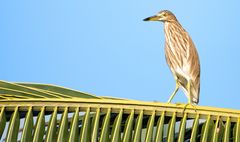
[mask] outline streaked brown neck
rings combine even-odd
[[[165,37],[166,39],[173,36],[175,34],[182,34],[180,33],[185,32],[185,30],[177,20],[173,20],[175,21],[171,21],[167,22],[169,21],[164,22],[164,27]]]
[[[164,22],[164,27],[165,35],[167,31],[171,31],[175,30],[180,31],[185,31],[185,30],[180,23],[176,20],[172,21],[168,22],[169,21]]]

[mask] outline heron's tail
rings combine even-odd
[[[199,103],[199,99],[200,87],[200,83],[198,79],[197,81],[193,82],[191,82],[191,86],[190,89],[191,87],[190,91],[191,97],[190,95],[191,103],[198,104]]]
[[[189,94],[186,87],[182,87],[184,94],[186,95],[189,100],[190,98],[190,102],[193,104],[198,104],[199,102],[199,94],[200,88],[199,90],[200,86],[198,85],[196,86],[192,85],[192,84],[191,82],[191,86],[190,89],[191,87],[190,92]]]

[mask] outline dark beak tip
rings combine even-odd
[[[149,21],[150,18],[146,18],[144,19],[142,20],[144,21]]]

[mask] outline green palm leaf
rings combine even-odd
[[[148,102],[110,97],[101,97],[66,88],[53,85],[30,83],[15,83],[4,81],[0,81],[0,140],[9,142],[20,141],[31,141],[36,142],[49,141],[57,141],[64,142],[68,141],[101,142],[107,142],[111,141],[118,142],[128,142],[132,141],[136,142],[145,141],[166,141],[170,142],[177,141],[197,141],[232,141],[236,142],[240,141],[239,135],[240,131],[240,111],[236,110],[201,106],[187,106],[184,104],[171,104],[156,102]]]

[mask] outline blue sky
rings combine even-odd
[[[0,74],[0,80],[23,82],[33,82],[54,84],[71,88],[101,96],[109,96],[150,101],[155,101],[166,102],[175,87],[175,83],[172,75],[165,61],[164,50],[164,41],[163,24],[156,22],[143,22],[142,19],[152,15],[161,10],[167,9],[172,11],[176,16],[185,29],[189,32],[198,50],[201,62],[201,82],[200,105],[202,105],[240,109],[240,95],[239,91],[240,71],[240,51],[239,40],[240,28],[239,7],[240,1],[234,0],[224,1],[212,0],[211,1],[205,0],[197,1],[187,0],[183,1],[135,0],[109,0],[95,1],[87,0],[83,1],[75,0],[69,1],[55,0],[49,1],[45,0],[39,1],[22,0],[20,1],[0,1],[0,47],[1,51],[0,62],[1,69]],[[186,98],[180,90],[172,102],[187,102]]]

